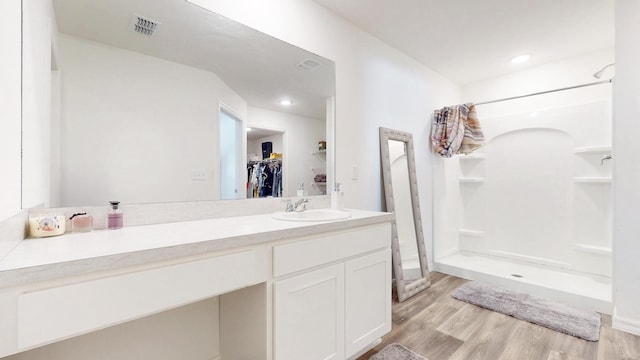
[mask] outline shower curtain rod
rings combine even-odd
[[[538,95],[555,92],[573,89],[578,88],[595,85],[606,83],[612,83],[613,79],[604,80],[573,86],[561,88],[545,91],[539,92],[523,95],[505,98],[487,101],[476,103],[473,105],[481,105],[511,100],[528,97]]]

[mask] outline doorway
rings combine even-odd
[[[219,123],[220,127],[219,136],[220,170],[220,198],[224,200],[243,198],[243,192],[240,191],[243,181],[241,177],[242,172],[241,169],[243,149],[244,141],[243,143],[244,135],[242,121],[222,107],[220,107],[219,116]]]
[[[266,197],[275,197],[284,196],[287,192],[288,182],[284,167],[284,162],[286,161],[285,150],[285,133],[284,131],[253,126],[250,125],[247,129],[247,198]]]

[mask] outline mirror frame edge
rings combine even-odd
[[[421,218],[417,181],[415,159],[412,134],[387,128],[379,127],[383,188],[387,212],[395,213],[395,206],[393,202],[393,194],[391,174],[391,166],[388,142],[390,140],[395,140],[403,142],[407,145],[407,160],[409,171],[410,190],[412,197],[412,204],[417,244],[422,277],[421,278],[409,283],[404,279],[397,229],[397,224],[395,220],[392,223],[392,258],[393,268],[396,284],[396,290],[399,302],[402,302],[421,291],[427,288],[431,285],[428,263]]]

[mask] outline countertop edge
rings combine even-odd
[[[132,267],[149,265],[155,263],[218,252],[222,252],[254,246],[264,245],[272,242],[303,237],[314,236],[318,234],[389,222],[395,219],[395,214],[381,212],[376,215],[331,222],[311,223],[306,226],[288,229],[275,230],[183,244],[174,245],[87,258],[0,271],[0,288],[19,286],[102,272],[113,271]],[[240,241],[240,245],[235,244]]]

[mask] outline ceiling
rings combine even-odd
[[[251,127],[251,130],[246,132],[248,142],[249,141],[253,141],[265,138],[266,137],[276,135],[281,135],[285,132],[273,130],[254,127]]]
[[[614,47],[614,0],[392,0],[314,0],[318,3],[362,29],[419,61],[449,79],[462,84],[581,54]],[[532,59],[522,64],[512,64],[510,60],[520,54],[530,54]]]
[[[210,12],[182,0],[53,0],[58,28],[61,32],[213,72],[252,106],[325,120],[326,98],[335,95],[333,62],[216,14]],[[129,28],[133,13],[159,22],[156,32],[151,37],[132,32]],[[309,71],[296,65],[306,59],[312,59],[321,65]],[[294,105],[284,108],[279,105],[279,100],[285,97],[292,99]]]

